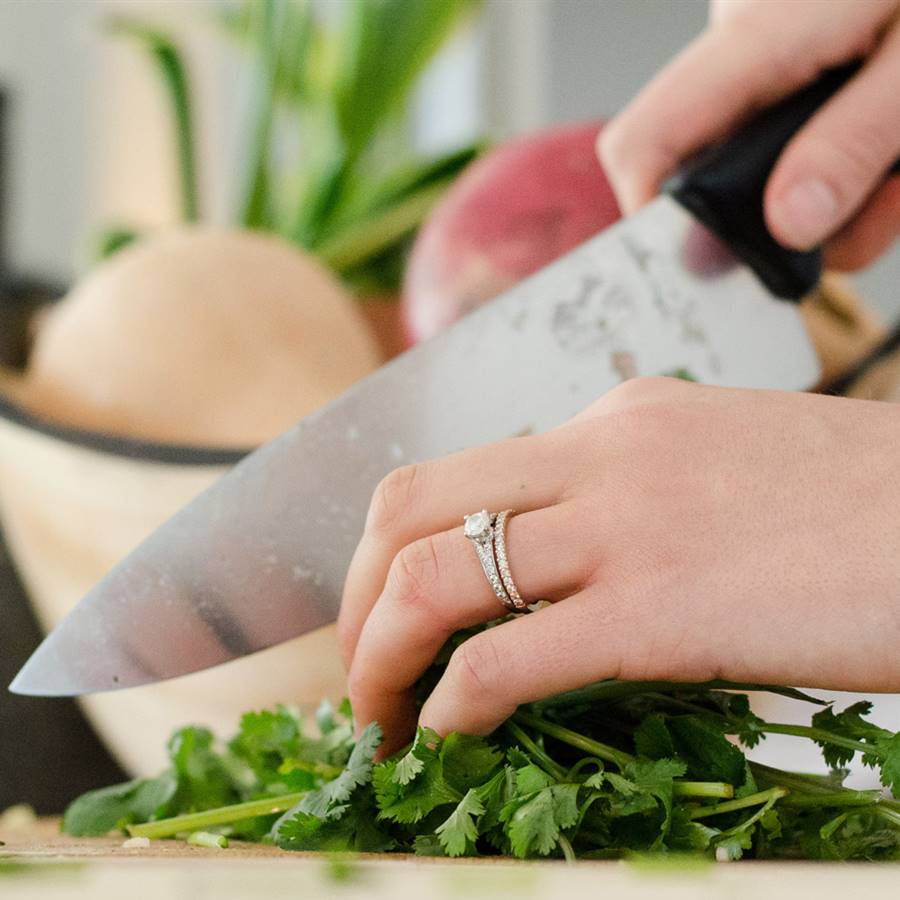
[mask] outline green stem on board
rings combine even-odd
[[[253,818],[286,812],[302,799],[307,792],[297,792],[270,798],[264,798],[198,812],[190,813],[146,823],[128,825],[127,830],[130,836],[156,839],[170,837],[183,832],[194,832]]]
[[[188,835],[186,841],[189,845],[213,849],[226,849],[229,845],[228,839],[225,835],[202,831],[196,831]]]

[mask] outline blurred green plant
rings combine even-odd
[[[241,134],[245,141],[234,222],[244,227],[276,233],[311,251],[360,293],[394,293],[399,285],[403,261],[411,236],[455,177],[480,151],[481,145],[466,146],[435,159],[419,159],[410,148],[408,115],[411,96],[425,68],[456,30],[476,13],[482,0],[348,0],[324,5],[316,0],[242,0],[222,7],[217,16],[226,33],[242,48],[249,95]],[[185,59],[174,36],[130,17],[116,16],[109,21],[112,32],[134,38],[147,51],[164,86],[173,121],[182,221],[192,222],[201,219],[190,83]],[[131,228],[115,227],[100,240],[100,255],[109,255],[138,236]]]

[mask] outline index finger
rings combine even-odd
[[[770,105],[808,83],[826,69],[861,55],[877,37],[883,11],[871,4],[832,4],[828,16],[810,17],[811,9],[795,4],[760,4],[741,15],[732,15],[712,25],[671,62],[600,134],[598,149],[623,210],[629,214],[656,195],[664,179],[686,158],[727,135],[753,112]]]

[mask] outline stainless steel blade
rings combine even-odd
[[[427,343],[408,352],[249,457],[146,540],[97,585],[42,644],[10,686],[16,692],[43,695],[67,695],[134,686],[196,671],[274,645],[335,620],[343,581],[375,484],[395,467],[475,445],[557,426],[628,376],[686,371],[705,383],[804,390],[816,382],[820,368],[795,305],[772,299],[748,269],[722,257],[720,247],[673,201],[663,196],[634,217],[611,228]]]

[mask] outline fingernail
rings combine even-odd
[[[834,229],[838,212],[838,200],[832,189],[821,179],[814,178],[799,182],[789,189],[772,210],[772,217],[779,233],[793,245],[802,249],[809,248],[821,242]]]

